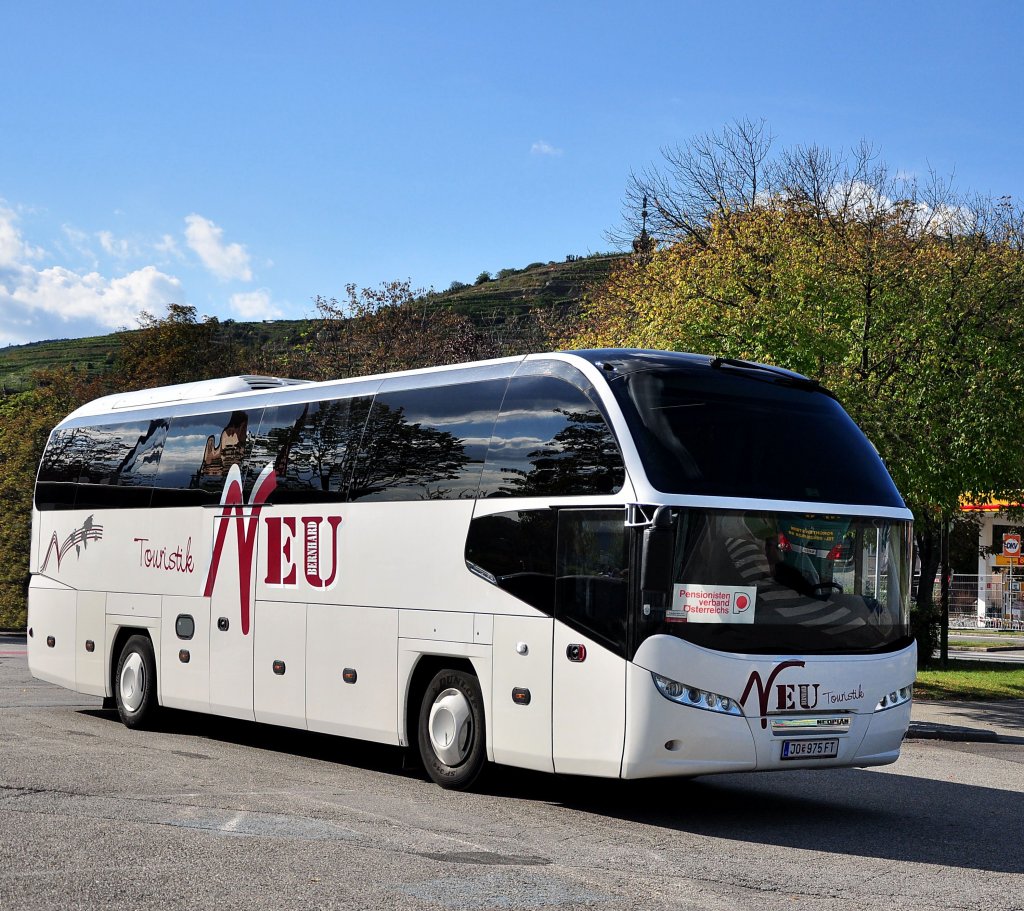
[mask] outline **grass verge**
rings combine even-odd
[[[914,698],[937,700],[992,700],[1016,698],[1024,698],[1024,665],[1015,665],[974,661],[961,661],[951,660],[947,669],[936,668],[918,671],[918,676],[914,688]]]

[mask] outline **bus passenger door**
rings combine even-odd
[[[245,573],[246,564],[254,569],[256,565],[255,538],[255,519],[247,509],[244,518],[231,516],[214,518],[215,559],[219,544],[219,556],[210,605],[210,712],[254,721],[253,684],[253,645],[256,620],[255,572]],[[236,529],[242,529],[242,548],[247,547],[245,540],[252,521],[251,562],[239,559],[239,535]]]
[[[559,509],[557,545],[555,619],[553,639],[553,751],[555,771],[560,773],[619,776],[624,742],[625,715],[626,647],[629,560],[624,509]]]

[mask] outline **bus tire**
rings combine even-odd
[[[462,790],[470,788],[478,778],[486,763],[486,746],[482,695],[477,678],[471,674],[456,670],[443,670],[436,674],[426,689],[421,704],[418,723],[418,743],[420,756],[428,774],[433,781],[445,789]]]
[[[119,658],[114,683],[115,701],[121,721],[129,728],[143,728],[152,723],[158,709],[156,667],[152,645],[148,637],[141,635],[133,635],[126,641]]]

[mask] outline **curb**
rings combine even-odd
[[[935,740],[955,742],[968,742],[991,743],[999,742],[999,736],[995,731],[912,721],[905,739],[924,740]]]

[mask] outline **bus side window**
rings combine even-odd
[[[404,501],[460,499],[476,497],[484,456],[507,380],[499,379],[453,385],[379,393],[374,399],[363,436],[351,486],[350,498],[354,501]]]
[[[273,465],[278,483],[268,501],[279,503],[332,502],[343,501],[371,399],[367,396],[278,406],[266,410],[248,460],[246,488],[247,494],[266,465]]]
[[[147,421],[89,428],[85,432],[88,450],[86,461],[80,476],[76,502],[76,509],[115,508],[147,508],[150,504],[151,488],[156,472],[167,427],[167,421]]]
[[[244,471],[247,449],[251,446],[250,413],[243,411],[178,417],[171,420],[156,476],[152,503],[153,507],[196,505],[219,502],[230,468],[236,465]],[[257,424],[260,412],[251,414]]]
[[[85,437],[82,428],[56,430],[51,434],[41,461],[35,493],[35,505],[38,510],[63,509],[73,509],[75,504],[77,483],[83,462]]]
[[[509,512],[473,518],[470,525],[465,554],[468,567],[471,571],[516,597],[550,616],[554,612],[555,575],[556,512],[548,509]]]
[[[550,376],[522,376],[511,379],[496,425],[487,455],[480,487],[480,497],[589,495],[612,494],[622,488],[625,475],[623,462],[613,435],[599,409],[584,392],[566,381]]]
[[[626,651],[629,558],[624,509],[559,509],[556,578],[556,619],[605,644],[618,654],[625,655]]]

